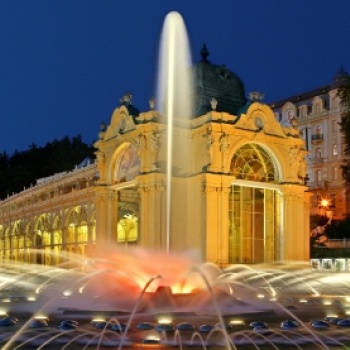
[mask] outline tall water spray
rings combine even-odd
[[[191,95],[193,91],[192,74],[190,67],[192,63],[187,32],[182,16],[176,12],[170,12],[166,17],[164,23],[161,37],[159,55],[159,64],[157,94],[157,107],[167,126],[166,182],[166,249],[168,253],[170,249],[170,241],[172,202],[172,186],[173,168],[175,163],[178,169],[182,168],[181,176],[186,176],[190,171],[190,138],[185,136],[174,137],[174,126],[178,126],[186,129],[190,129],[190,120],[193,108]]]

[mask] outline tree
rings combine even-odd
[[[340,123],[341,131],[343,135],[344,149],[344,154],[343,163],[341,166],[342,176],[345,181],[346,190],[350,190],[350,75],[343,75],[341,85],[338,91],[338,94],[341,100],[341,103],[344,108],[344,110],[342,114]]]
[[[44,147],[39,147],[34,144],[30,145],[28,150],[24,151],[20,151],[16,150],[10,158],[6,152],[0,153],[0,200],[13,193],[17,193],[23,190],[24,187],[28,188],[31,184],[35,184],[37,179],[55,174],[64,171],[69,171],[73,169],[86,158],[94,159],[94,147],[83,142],[80,135],[70,138],[67,135],[60,140],[55,140],[47,143]]]

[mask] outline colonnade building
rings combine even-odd
[[[105,245],[127,250],[131,246],[171,253],[190,250],[199,252],[203,260],[222,265],[234,263],[272,263],[294,261],[307,261],[309,257],[309,194],[305,185],[307,151],[304,139],[292,124],[284,125],[277,121],[271,108],[260,101],[257,94],[251,94],[247,102],[243,84],[238,76],[225,67],[212,64],[203,56],[201,61],[194,66],[195,84],[193,95],[195,108],[190,120],[177,115],[173,133],[175,148],[172,155],[171,178],[167,177],[167,121],[155,108],[152,100],[149,110],[141,113],[132,104],[130,93],[125,95],[121,104],[114,110],[109,124],[102,128],[95,145],[97,158],[93,163],[37,181],[36,185],[0,202],[0,263],[8,261],[38,263],[50,265],[70,263],[75,256],[88,258],[100,253]],[[180,149],[186,144],[184,154]]]

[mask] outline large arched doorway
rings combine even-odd
[[[238,149],[233,156],[231,163],[231,173],[237,178],[232,185],[229,200],[229,263],[259,263],[274,262],[279,259],[279,227],[281,210],[281,206],[279,186],[276,184],[278,180],[278,171],[274,160],[264,148],[257,144],[246,144]]]
[[[132,182],[140,172],[140,159],[138,150],[136,146],[132,144],[126,144],[118,150],[118,155],[116,159],[114,174],[114,182],[118,184],[125,183],[117,188],[118,198],[118,220],[117,225],[116,240],[118,244],[127,247],[131,245],[137,245],[139,240],[139,196],[136,185]]]

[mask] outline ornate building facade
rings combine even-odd
[[[287,124],[294,123],[295,127],[299,129],[306,143],[307,155],[307,185],[311,194],[311,215],[332,215],[334,219],[342,219],[350,213],[349,198],[344,187],[344,182],[341,171],[341,166],[344,155],[344,145],[339,123],[345,107],[341,102],[337,93],[339,88],[344,80],[348,75],[342,67],[330,84],[274,102],[270,105],[281,124]]]
[[[34,262],[45,264],[72,264],[71,256],[91,257],[106,245],[126,248],[135,245],[145,249],[175,252],[196,249],[204,260],[222,265],[234,263],[268,263],[309,260],[309,196],[305,182],[306,173],[305,160],[307,150],[298,130],[290,124],[283,125],[277,121],[271,108],[252,97],[250,102],[246,103],[243,84],[237,76],[226,68],[212,64],[205,58],[193,68],[196,75],[194,95],[197,104],[193,116],[188,121],[179,116],[175,121],[173,134],[175,147],[172,154],[171,179],[167,178],[167,121],[152,105],[149,111],[141,113],[131,104],[131,96],[126,94],[120,106],[113,112],[110,123],[103,128],[96,143],[96,162],[85,167],[38,181],[36,185],[0,202],[0,261]]]

